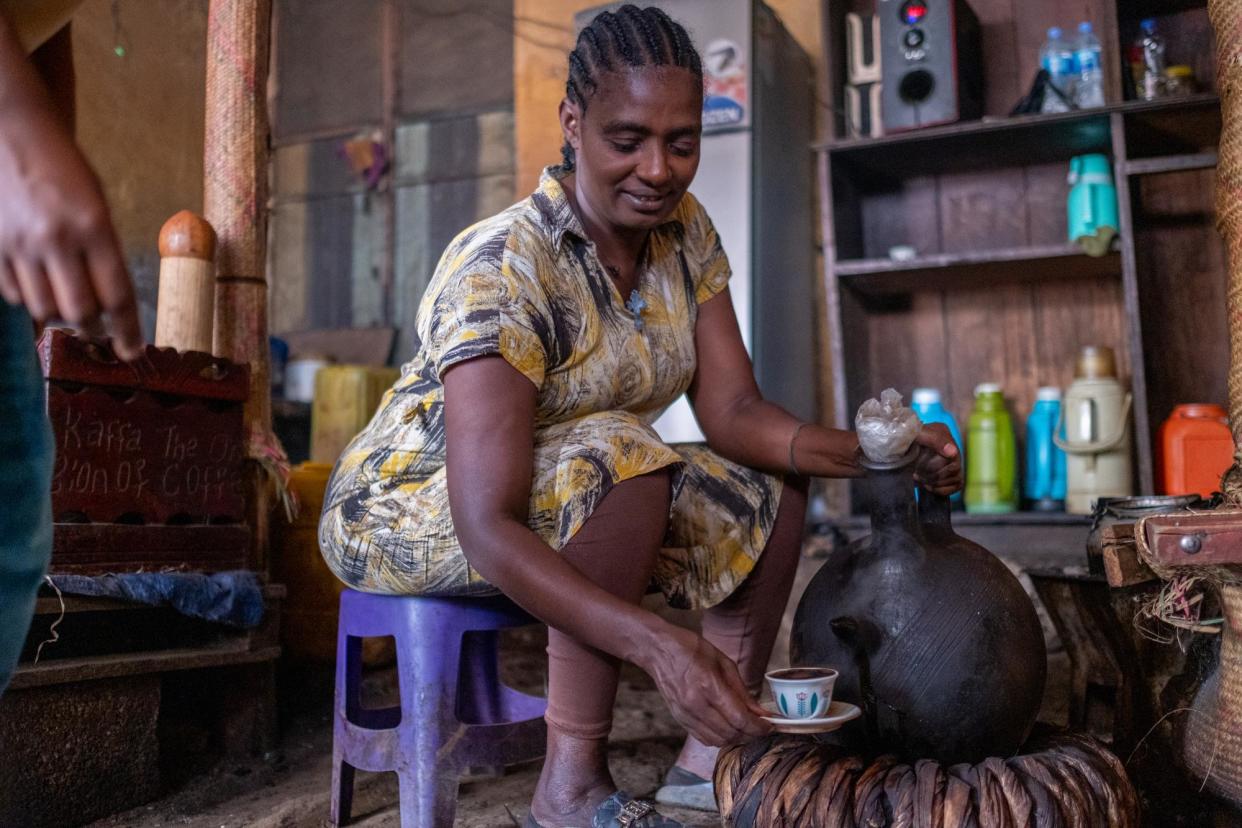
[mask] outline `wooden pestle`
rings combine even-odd
[[[156,347],[170,347],[180,351],[212,352],[215,294],[214,262],[216,246],[216,233],[206,219],[188,210],[182,210],[170,218],[163,226],[159,235],[158,247],[161,258],[160,264],[155,342]]]

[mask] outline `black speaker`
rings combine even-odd
[[[882,109],[884,132],[893,132],[981,117],[983,105],[981,35],[979,22],[966,0],[880,0],[878,4],[881,33]]]

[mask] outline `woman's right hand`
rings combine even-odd
[[[720,746],[761,737],[771,731],[771,725],[760,717],[767,713],[746,689],[735,664],[700,635],[670,623],[660,637],[661,645],[639,665],[652,677],[676,721],[705,745]]]

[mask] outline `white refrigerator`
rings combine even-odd
[[[690,191],[702,202],[716,226],[733,271],[729,289],[762,394],[805,420],[816,418],[815,275],[812,142],[814,118],[814,76],[811,61],[771,9],[756,0],[651,0],[687,29],[702,57],[705,84],[704,125],[700,167]],[[684,396],[664,413],[654,426],[667,442],[696,442],[704,439]],[[579,29],[601,10],[618,8],[619,2],[582,11],[574,18]]]

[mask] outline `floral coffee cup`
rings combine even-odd
[[[827,714],[832,698],[833,688],[839,672],[835,669],[814,667],[792,667],[770,672],[766,674],[777,710],[785,717],[791,719],[808,719],[821,718]]]

